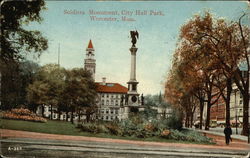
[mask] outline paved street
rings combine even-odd
[[[74,136],[70,136],[29,132],[9,130],[2,130],[1,135],[3,139],[1,141],[2,155],[6,156],[25,157],[88,157],[95,158],[106,157],[127,158],[132,157],[145,158],[154,157],[158,158],[165,157],[226,157],[245,157],[250,147],[246,142],[235,140],[228,146],[224,145],[224,138],[211,136],[216,139],[217,145],[182,144],[180,143],[167,143],[153,142],[135,141],[115,139],[101,138]]]

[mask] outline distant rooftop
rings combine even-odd
[[[107,83],[103,84],[103,82],[97,82],[95,83],[97,87],[97,92],[108,93],[127,93],[128,91],[128,89],[120,84],[118,83]]]

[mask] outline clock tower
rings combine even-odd
[[[90,72],[91,72],[93,80],[95,80],[96,63],[95,57],[95,53],[94,53],[95,51],[91,40],[90,40],[87,48],[86,49],[86,56],[84,62],[84,69]]]

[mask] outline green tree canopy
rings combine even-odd
[[[47,41],[38,30],[26,30],[23,26],[35,21],[41,23],[42,19],[40,15],[41,10],[45,10],[45,3],[43,0],[29,1],[23,1],[1,1],[1,13],[0,17],[1,25],[1,32],[0,36],[1,40],[1,65],[3,61],[5,63],[12,61],[17,61],[23,58],[25,53],[34,52],[38,52],[38,55],[43,51],[47,49]]]

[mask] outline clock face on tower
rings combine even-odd
[[[137,97],[136,96],[132,96],[131,100],[133,101],[131,102],[136,102],[137,101]]]

